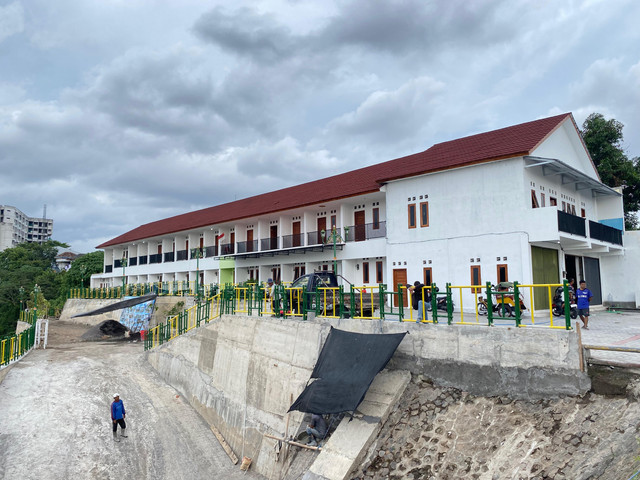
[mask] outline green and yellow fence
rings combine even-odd
[[[347,291],[342,287],[321,287],[312,292],[284,285],[277,285],[271,290],[260,284],[236,285],[228,284],[219,289],[214,285],[206,291],[212,294],[207,300],[188,309],[146,332],[145,349],[150,349],[226,314],[233,315],[269,315],[277,317],[307,319],[309,315],[327,318],[346,318],[456,325],[511,325],[517,327],[528,327],[539,326],[557,329],[571,329],[569,290],[568,284],[538,284],[524,285],[514,282],[510,288],[497,289],[489,282],[484,287],[477,285],[447,285],[441,290],[434,284],[423,287],[422,292],[423,304],[432,308],[423,308],[422,318],[414,318],[414,310],[410,307],[411,297],[405,285],[398,285],[396,291],[389,291],[383,283],[376,287],[351,285]],[[528,292],[528,300],[533,304],[537,295],[543,295],[549,300],[549,315],[547,324],[546,314],[539,318],[535,313],[519,302],[522,292]],[[565,309],[563,315],[554,320],[552,309],[553,295],[557,287],[563,287]],[[464,303],[470,296],[473,300],[473,306]]]
[[[0,366],[7,365],[23,356],[34,346],[36,323],[34,320],[30,327],[22,332],[11,336],[7,336],[0,339]]]

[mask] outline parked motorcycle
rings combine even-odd
[[[515,317],[515,302],[513,294],[503,294],[499,292],[510,291],[513,287],[513,283],[509,282],[502,282],[498,284],[497,288],[492,285],[492,292],[494,296],[494,300],[492,303],[492,311],[503,316]],[[488,301],[483,297],[479,295],[477,307],[478,314],[483,316],[488,314]],[[519,301],[520,311],[523,313],[526,308],[523,299],[522,292],[519,295]]]
[[[555,291],[554,296],[552,300],[552,312],[554,316],[560,316],[564,315],[565,307],[563,287],[557,287]],[[571,289],[569,290],[570,306],[570,318],[576,319],[578,315],[576,299],[575,295]]]
[[[446,296],[441,296],[437,298],[436,306],[437,304],[437,310],[447,312],[447,305]],[[425,302],[427,306],[427,311],[432,311],[431,295],[430,290],[425,296]],[[453,301],[451,302],[452,312],[455,311],[455,305]],[[439,290],[436,286],[436,294]]]

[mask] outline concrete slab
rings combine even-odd
[[[341,480],[349,478],[349,474],[359,466],[371,443],[375,438],[389,415],[398,402],[402,394],[409,383],[411,376],[408,371],[391,371],[385,370],[377,375],[362,403],[351,421],[345,418],[327,442],[307,473],[303,476],[303,480]]]

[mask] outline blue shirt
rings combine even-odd
[[[118,420],[123,418],[126,414],[123,402],[121,399],[118,402],[114,401],[111,405],[111,416],[112,420]]]
[[[582,289],[579,288],[576,292],[577,302],[577,309],[585,309],[589,308],[589,300],[593,295],[591,291],[588,288]]]

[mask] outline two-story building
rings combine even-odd
[[[204,283],[222,283],[271,278],[287,282],[308,271],[333,269],[334,257],[338,272],[357,285],[402,284],[420,280],[427,283],[473,285],[510,280],[525,283],[557,283],[564,277],[585,278],[600,304],[604,290],[616,288],[601,284],[602,258],[623,254],[624,218],[621,193],[602,184],[571,114],[564,114],[434,145],[426,151],[323,179],[145,224],[97,246],[105,251],[105,273],[92,276],[92,286],[121,285],[124,274],[129,283],[198,279]]]

